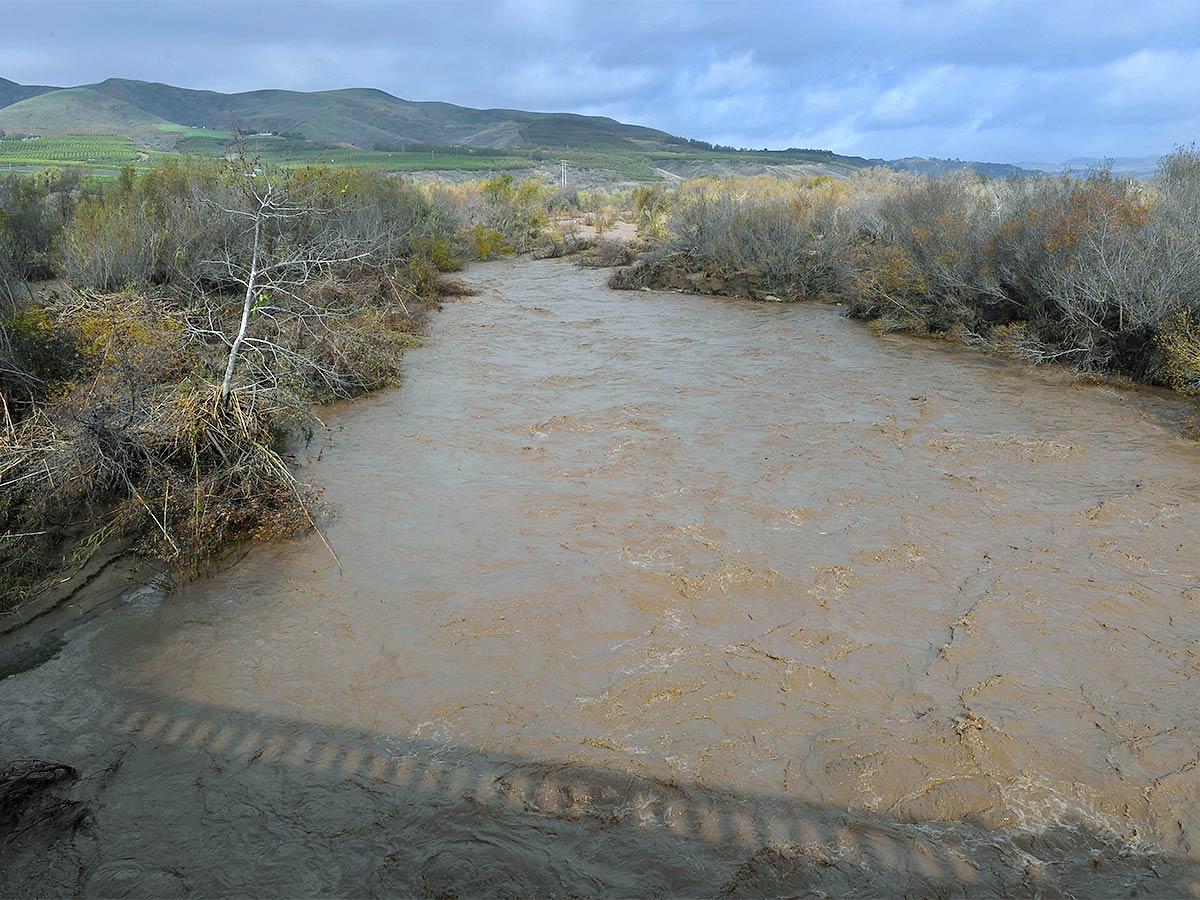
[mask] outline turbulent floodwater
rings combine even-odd
[[[30,831],[4,850],[0,889],[6,895],[474,895],[953,894],[1200,895],[1200,579],[1200,451],[1177,436],[1178,407],[1158,395],[1072,383],[1062,372],[1014,367],[926,342],[877,337],[833,309],[606,290],[605,274],[553,262],[478,265],[466,274],[480,295],[453,301],[434,317],[428,346],[410,353],[403,387],[330,414],[331,438],[313,472],[335,514],[325,529],[341,568],[316,537],[255,549],[234,567],[161,600],[151,593],[74,631],[57,659],[0,683],[0,759],[33,754],[77,765],[93,824],[69,839]]]

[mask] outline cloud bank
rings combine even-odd
[[[277,88],[313,90],[352,86],[377,87],[407,99],[442,100],[476,107],[505,107],[600,114],[718,143],[752,147],[813,147],[869,156],[931,155],[1001,161],[1058,161],[1075,156],[1152,155],[1200,138],[1200,2],[918,2],[726,2],[522,0],[499,2],[176,2],[0,3],[0,75],[23,83],[82,84],[117,76],[225,91]]]

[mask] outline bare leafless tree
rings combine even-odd
[[[303,369],[320,380],[337,396],[341,374],[317,354],[299,349],[320,342],[335,320],[353,312],[344,306],[315,299],[319,286],[350,265],[367,262],[385,237],[381,234],[351,233],[336,226],[337,212],[298,198],[283,177],[242,161],[235,175],[239,186],[225,202],[206,195],[198,198],[226,235],[220,248],[200,266],[196,287],[203,301],[188,319],[192,333],[227,347],[219,399],[227,404],[240,367],[249,366],[255,373],[251,384],[277,386],[282,372]],[[237,287],[240,302],[235,321],[225,314],[226,304],[212,301],[211,285]]]

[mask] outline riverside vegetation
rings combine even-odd
[[[114,541],[193,572],[233,541],[310,527],[313,489],[297,480],[285,456],[288,442],[311,434],[312,405],[355,396],[393,382],[426,305],[447,287],[439,276],[470,260],[517,253],[559,256],[590,248],[582,262],[629,265],[612,276],[613,287],[657,287],[770,299],[835,298],[880,330],[952,337],[974,347],[1200,392],[1200,154],[1184,149],[1169,156],[1153,183],[1129,183],[1101,170],[1085,178],[1040,176],[993,180],[962,172],[937,180],[874,168],[847,178],[710,177],[622,192],[566,192],[504,173],[487,182],[416,185],[372,171],[315,167],[273,170],[243,156],[232,163],[184,158],[99,181],[69,169],[0,179],[0,610],[13,610]],[[601,237],[621,216],[637,221],[639,255]]]
[[[649,286],[774,299],[827,298],[847,303],[851,315],[867,320],[880,330],[949,336],[971,346],[1037,361],[1059,360],[1087,373],[1114,375],[1200,394],[1200,152],[1182,148],[1164,159],[1159,175],[1151,182],[1123,181],[1102,168],[1086,177],[1026,176],[994,181],[964,172],[934,180],[875,168],[846,179],[701,178],[670,190],[658,186],[634,191],[639,230],[650,246],[636,265],[613,276],[613,287]]]
[[[551,190],[503,176],[481,185],[418,187],[376,172],[315,167],[277,171],[241,157],[236,163],[172,160],[141,173],[126,168],[116,180],[89,181],[76,172],[58,170],[0,179],[0,610],[14,610],[84,564],[99,547],[115,542],[192,572],[232,542],[310,526],[313,489],[297,480],[286,458],[289,441],[310,437],[313,404],[349,398],[393,382],[426,305],[449,287],[439,275],[461,267],[461,259],[529,249],[542,230]]]

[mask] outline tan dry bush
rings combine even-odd
[[[1200,395],[1200,315],[1184,310],[1162,330],[1160,340],[1166,359],[1164,368],[1168,384],[1180,392],[1191,395]]]
[[[587,267],[604,268],[611,268],[630,265],[637,259],[637,253],[627,244],[621,240],[598,240],[594,245],[586,249],[579,258],[579,264]]]
[[[145,391],[128,403],[93,403],[82,418],[74,398],[67,398],[26,419],[0,448],[0,482],[5,488],[0,505],[0,528],[7,536],[0,546],[0,570],[9,577],[0,604],[12,605],[36,592],[42,579],[54,576],[78,544],[95,545],[94,534],[126,540],[188,572],[195,571],[220,548],[239,538],[287,532],[308,523],[307,491],[296,482],[279,453],[282,432],[280,411],[242,394],[223,406],[217,384],[178,384]]]
[[[698,178],[676,187],[638,190],[633,199],[646,235],[658,233],[640,262],[612,278],[613,287],[652,287],[765,297],[835,297],[847,303],[851,314],[875,322],[878,328],[922,334],[947,334],[973,346],[1036,361],[1063,361],[1083,372],[1101,372],[1178,386],[1190,384],[1190,328],[1178,323],[1200,318],[1200,152],[1184,147],[1164,159],[1160,175],[1150,183],[1125,181],[1102,169],[1083,178],[1039,176],[997,180],[962,172],[936,179],[873,169],[848,179]]]
[[[457,268],[458,210],[443,196],[379,174],[313,167],[289,172],[184,161],[137,177],[130,169],[103,193],[84,198],[64,237],[64,265],[76,289],[0,309],[0,391],[5,407],[0,440],[0,590],[9,604],[29,595],[38,582],[111,537],[132,541],[189,571],[242,536],[283,532],[309,522],[306,490],[297,484],[281,454],[287,434],[306,429],[309,403],[356,395],[395,380],[402,350],[411,344],[422,306],[441,289],[440,272]],[[274,278],[244,284],[256,258]],[[260,213],[264,185],[279,203]]]

